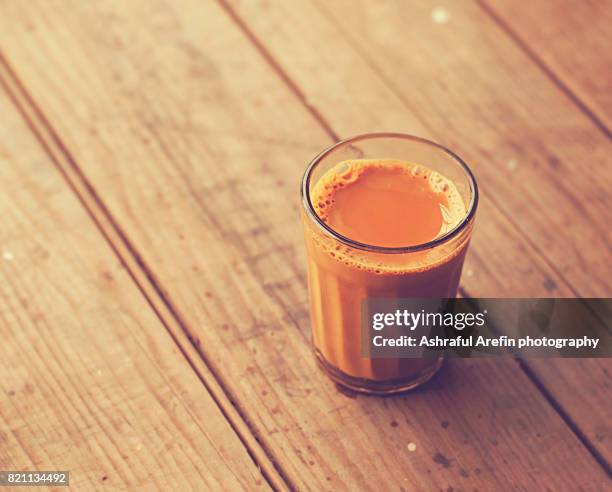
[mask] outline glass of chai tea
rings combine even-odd
[[[307,254],[312,337],[315,354],[324,370],[335,382],[360,392],[382,394],[403,392],[423,383],[433,376],[442,364],[442,358],[375,358],[363,356],[361,338],[361,306],[365,298],[451,298],[456,296],[462,268],[473,228],[478,199],[477,185],[470,169],[456,154],[435,143],[407,134],[379,133],[358,136],[338,143],[319,154],[307,168],[302,181],[302,214]]]

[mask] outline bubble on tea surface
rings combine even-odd
[[[443,220],[446,224],[447,224],[451,223],[453,219],[450,211],[445,205],[441,204],[439,206]]]
[[[349,162],[344,161],[339,164],[335,170],[338,175],[341,175],[345,173],[351,169],[351,166],[347,163]]]

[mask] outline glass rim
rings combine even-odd
[[[304,209],[307,214],[323,232],[340,242],[349,247],[376,253],[397,254],[424,251],[449,241],[463,231],[475,215],[479,198],[478,188],[474,174],[469,167],[456,153],[437,143],[424,138],[408,134],[393,132],[379,132],[362,134],[336,142],[319,153],[308,165],[303,175],[300,192]],[[317,214],[313,206],[310,195],[310,184],[312,172],[321,161],[339,147],[348,144],[368,139],[379,139],[377,138],[400,139],[421,143],[440,150],[458,164],[467,175],[471,194],[471,198],[465,214],[461,221],[453,228],[442,235],[430,241],[416,245],[393,247],[378,246],[360,242],[343,235],[336,231],[324,222]]]

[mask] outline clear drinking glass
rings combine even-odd
[[[336,382],[357,391],[380,394],[398,393],[416,387],[431,378],[442,364],[442,358],[370,358],[361,356],[361,300],[368,298],[451,298],[456,296],[462,268],[473,227],[478,200],[477,186],[471,170],[457,155],[442,146],[424,139],[404,134],[377,133],[358,136],[338,143],[323,151],[308,165],[302,181],[302,215],[307,254],[312,337],[315,354],[326,373]],[[355,159],[397,159],[424,166],[443,175],[454,183],[465,205],[465,215],[455,227],[429,242],[405,247],[381,247],[358,242],[335,231],[318,216],[311,200],[312,190],[323,174],[342,161]]]

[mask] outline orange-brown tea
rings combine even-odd
[[[452,181],[425,166],[395,159],[356,159],[344,161],[330,168],[311,185],[310,198],[313,210],[321,221],[338,234],[357,244],[353,247],[330,236],[305,215],[305,224],[314,348],[321,362],[336,381],[359,390],[377,392],[390,392],[407,389],[429,378],[441,364],[439,359],[380,359],[363,357],[361,353],[361,302],[368,298],[455,297],[472,225],[452,240],[435,247],[399,254],[380,252],[375,248],[403,248],[426,244],[455,228],[466,217],[466,204]],[[359,248],[358,242],[373,248]]]
[[[376,246],[389,247],[413,246],[431,241],[456,225],[465,216],[465,206],[453,183],[442,176],[421,165],[395,160],[355,160],[343,162],[328,171],[315,186],[312,198],[317,215],[337,232],[355,241]]]

